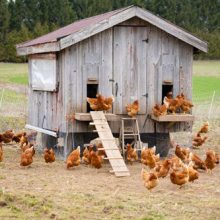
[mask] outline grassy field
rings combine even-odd
[[[216,98],[220,96],[220,61],[194,61],[193,70],[193,101],[201,103],[202,102],[211,100],[214,90],[216,94]]]
[[[193,96],[194,98],[199,97],[204,97],[205,99],[212,95],[214,90],[218,93],[220,94],[220,61],[194,61],[193,70]],[[27,64],[18,64],[4,63],[0,63],[0,84],[2,83],[6,83],[18,85],[27,85],[28,81],[28,68]]]
[[[22,64],[4,63],[0,63],[0,83],[7,83],[16,84],[27,85],[28,81],[28,65],[26,64]]]
[[[220,61],[218,60],[215,60],[211,61],[194,61],[193,66],[193,73],[194,75],[205,76],[216,76],[220,77]]]

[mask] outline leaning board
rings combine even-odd
[[[105,150],[107,156],[112,167],[113,171],[117,177],[128,176],[130,175],[129,171],[122,157],[117,145],[116,144],[115,139],[108,124],[107,120],[103,112],[101,111],[91,111],[90,113],[93,120],[92,126],[93,125],[94,125],[102,143],[103,147]]]

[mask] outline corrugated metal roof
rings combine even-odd
[[[41,44],[53,42],[55,42],[59,39],[74,33],[87,27],[91,25],[93,25],[103,20],[107,19],[116,14],[128,8],[133,7],[131,6],[124,8],[109,12],[99,15],[91,17],[77,21],[71,24],[54,31],[42,36],[37,38],[33,40],[27,41],[23,43],[17,45],[17,47],[26,47]]]

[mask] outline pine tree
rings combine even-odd
[[[5,43],[8,30],[9,24],[9,13],[7,5],[7,0],[0,0],[0,42]]]

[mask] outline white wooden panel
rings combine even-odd
[[[32,70],[32,86],[33,90],[53,91],[57,90],[56,89],[56,59],[47,60],[45,59],[33,59],[31,60],[32,64],[31,66]]]
[[[114,113],[119,114],[126,114],[125,108],[126,104],[130,103],[137,99],[140,101],[140,112],[138,113],[145,114],[146,112],[146,98],[142,95],[146,94],[146,86],[147,88],[146,79],[146,61],[147,45],[144,41],[147,37],[147,27],[126,27],[120,26],[114,28],[114,60],[113,64],[114,68],[114,75],[115,85],[118,84],[118,91],[114,108]]]
[[[124,57],[120,56],[118,56],[122,50],[124,46],[125,41],[121,40],[123,39],[122,36],[124,36],[123,31],[126,29],[121,29],[121,31],[117,31],[119,30],[119,27],[116,27],[113,29],[114,31],[113,35],[114,33],[113,41],[114,39],[113,46],[114,44],[113,51],[114,55],[113,56],[113,66],[114,82],[113,93],[115,97],[115,101],[113,111],[114,113],[118,114],[122,113],[122,85],[122,78],[123,69],[125,65],[124,61]]]
[[[147,112],[151,114],[152,108],[158,100],[158,93],[161,93],[158,90],[159,85],[158,87],[159,80],[158,82],[159,74],[159,68],[161,64],[161,55],[162,51],[161,46],[161,31],[155,27],[151,26],[149,32],[149,44],[147,54],[147,81],[148,101],[147,108],[148,108]]]
[[[112,29],[110,29],[101,33],[101,46],[102,44],[101,53],[102,57],[101,58],[101,63],[99,73],[99,83],[100,81],[99,88],[99,92],[105,96],[109,96],[113,95],[113,83],[112,78],[113,80],[112,69]],[[112,110],[109,111],[112,112]]]

